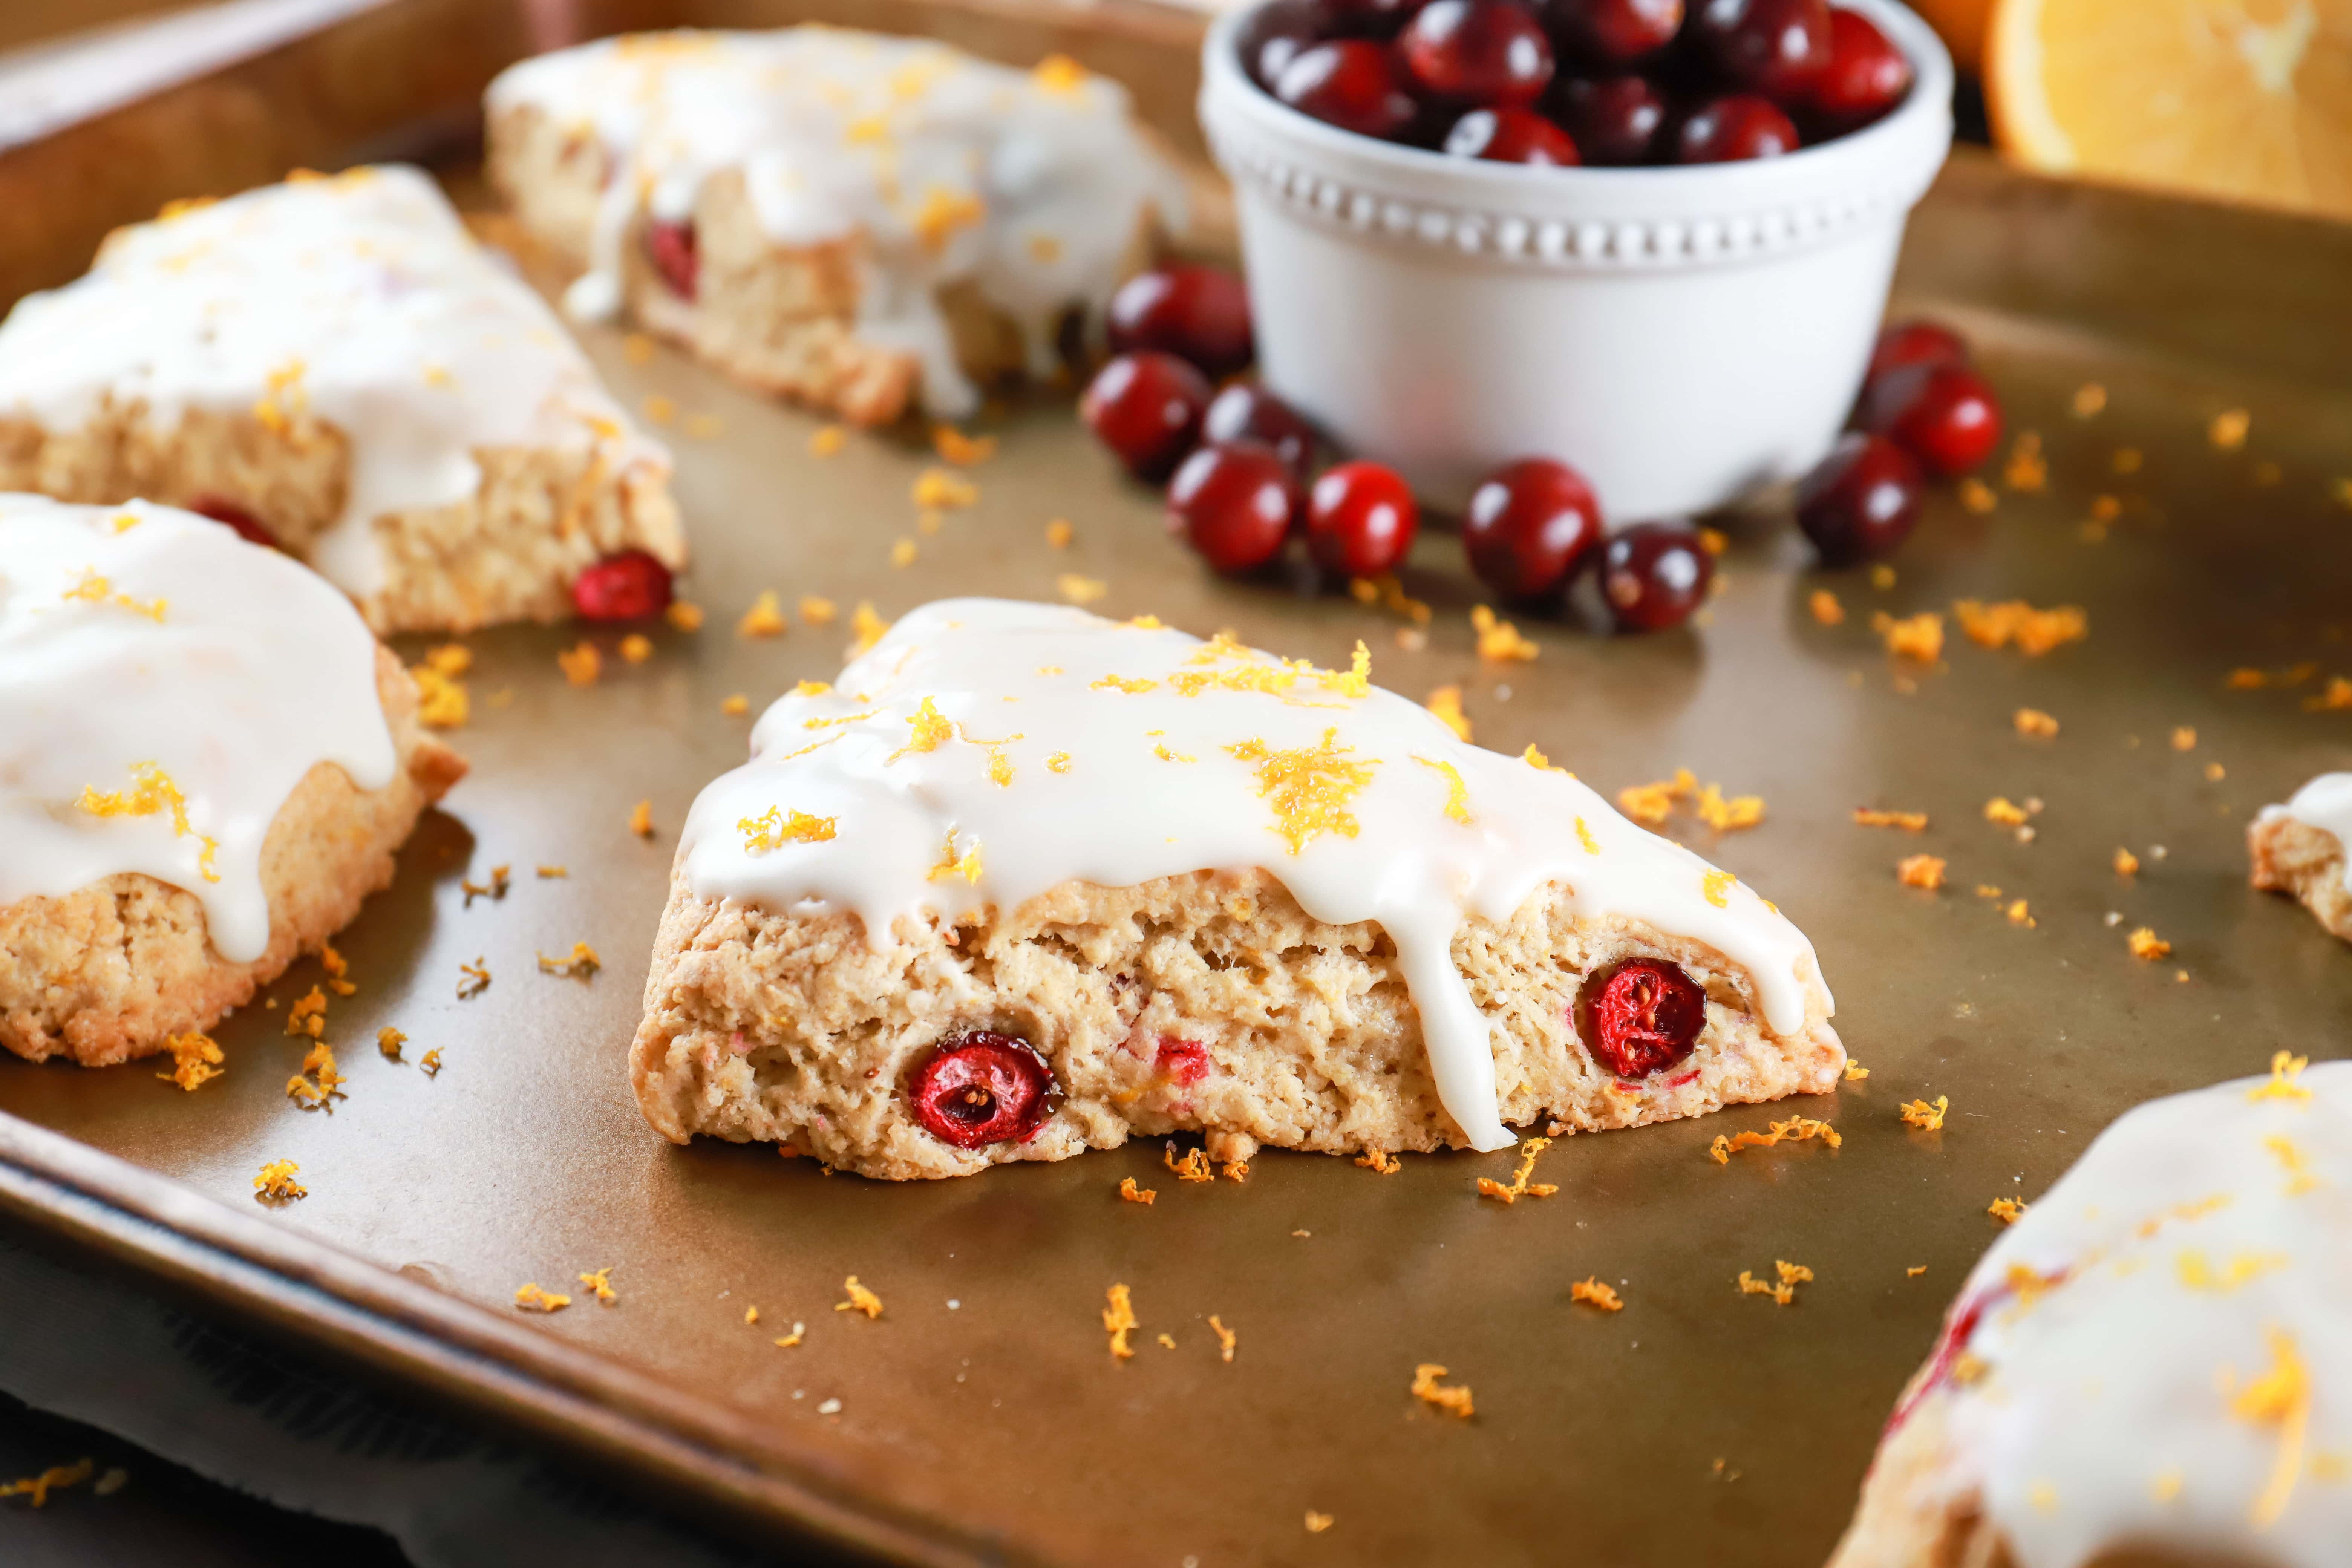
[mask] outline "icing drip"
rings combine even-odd
[[[2199,1557],[2275,1568],[2340,1565],[2352,1526],[2352,1063],[2314,1067],[2284,1058],[2271,1079],[2241,1080],[2145,1104],[2118,1120],[1980,1260],[1953,1310],[1947,1372],[1953,1398],[1950,1459],[1937,1482],[1954,1495],[1978,1490],[2021,1568],[2077,1568],[2124,1544],[2172,1544]]]
[[[2352,773],[2330,773],[2318,775],[2299,788],[2286,804],[2265,805],[2256,818],[2263,823],[2288,817],[2334,835],[2348,850],[2344,873],[2347,888],[2352,888]]]
[[[259,868],[271,819],[315,763],[335,763],[364,791],[392,782],[397,757],[376,687],[376,643],[347,600],[288,556],[242,542],[229,528],[150,502],[102,509],[0,495],[0,909],[31,896],[61,897],[118,873],[140,872],[190,891],[204,904],[211,944],[230,962],[257,960],[268,943],[269,912]]]
[[[694,894],[787,910],[853,910],[878,941],[899,917],[955,917],[1018,904],[1071,879],[1118,887],[1201,870],[1265,869],[1318,921],[1378,921],[1391,940],[1418,1011],[1440,1099],[1475,1148],[1496,1150],[1512,1142],[1499,1117],[1489,1026],[1451,960],[1452,941],[1466,914],[1504,921],[1544,882],[1566,882],[1578,916],[1624,915],[1713,946],[1748,972],[1763,1019],[1782,1035],[1802,1028],[1814,954],[1794,925],[1695,854],[1629,824],[1592,790],[1567,775],[1465,744],[1427,710],[1370,684],[1362,670],[1335,672],[1155,626],[1117,625],[1069,607],[965,598],[914,610],[824,692],[779,699],[752,731],[752,761],[706,787],[688,817],[679,854]],[[824,825],[779,835],[779,822]]]
[[[270,186],[115,232],[85,278],[57,290],[25,297],[0,327],[0,410],[60,432],[83,426],[105,405],[143,405],[156,428],[169,433],[190,406],[295,426],[305,414],[331,424],[348,437],[350,466],[343,511],[310,551],[315,569],[357,598],[382,589],[386,571],[371,521],[381,515],[460,502],[479,488],[476,449],[518,447],[578,451],[601,444],[613,467],[669,464],[665,450],[636,433],[544,301],[473,240],[436,184],[415,168],[383,165]]]
[[[763,32],[668,32],[601,40],[523,62],[500,74],[488,92],[490,112],[526,104],[596,139],[610,171],[596,215],[589,268],[566,297],[566,308],[583,319],[605,319],[620,309],[622,248],[641,207],[664,222],[690,219],[701,184],[718,173],[740,170],[761,229],[779,246],[804,247],[862,237],[866,247],[857,330],[868,341],[913,352],[923,366],[922,401],[933,415],[960,419],[978,406],[978,393],[961,371],[937,291],[963,279],[1021,328],[1033,373],[1052,372],[1059,316],[1074,303],[1098,311],[1116,285],[1149,210],[1173,221],[1182,209],[1181,186],[1129,122],[1126,90],[1058,58],[1027,73],[979,60],[940,44],[817,26]]]

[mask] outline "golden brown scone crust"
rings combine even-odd
[[[2352,942],[2352,890],[2347,890],[2345,879],[2346,854],[2344,844],[2330,831],[2284,816],[2252,821],[2247,827],[2253,888],[2287,892],[2309,908],[2326,930],[2340,939]]]

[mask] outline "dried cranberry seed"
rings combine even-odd
[[[1046,1062],[1027,1042],[994,1032],[974,1031],[949,1037],[916,1071],[907,1091],[910,1109],[916,1121],[935,1137],[958,1148],[973,1149],[1007,1142],[1025,1142],[1036,1133],[1051,1110],[1053,1078]]]
[[[1232,574],[1251,571],[1279,554],[1300,505],[1290,469],[1275,449],[1258,442],[1244,441],[1202,447],[1186,459],[1171,482],[1168,497],[1170,525],[1217,572]]]
[[[1689,1056],[1706,1023],[1705,992],[1677,966],[1664,961],[1639,959],[1623,963],[1603,982],[1590,1005],[1591,1053],[1622,1079],[1638,1079],[1678,1064]]]
[[[1081,417],[1134,475],[1149,481],[1164,478],[1195,445],[1211,395],[1210,382],[1188,362],[1166,353],[1146,352],[1114,356],[1094,377],[1078,402]]]
[[[1796,516],[1800,526],[1827,565],[1841,565],[1888,556],[1906,538],[1916,521],[1924,480],[1918,465],[1907,452],[1885,437],[1856,432],[1843,436],[1827,457],[1800,482],[1796,494]]]
[[[696,299],[698,269],[698,241],[692,223],[649,222],[644,233],[644,246],[649,260],[673,292],[690,303]]]
[[[1594,554],[1603,535],[1601,509],[1590,486],[1574,468],[1549,458],[1529,458],[1509,464],[1486,478],[1474,492],[1463,521],[1463,538],[1472,569],[1493,591],[1508,599],[1529,599],[1550,594],[1574,576]]]
[[[572,583],[571,592],[575,609],[582,619],[610,622],[642,620],[663,613],[673,600],[673,576],[667,566],[643,549],[630,549],[604,558],[587,566]]]

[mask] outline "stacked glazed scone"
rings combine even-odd
[[[317,951],[394,872],[394,855],[425,809],[465,773],[464,760],[416,727],[415,686],[341,594],[306,568],[213,521],[143,502],[102,509],[0,495],[0,1045],[36,1061],[59,1054],[90,1066],[162,1050],[168,1037],[206,1027],[304,953]]]
[[[2282,1052],[2270,1078],[2228,1083],[2144,1105],[2119,1119],[1977,1265],[1950,1311],[1939,1346],[1897,1405],[1834,1568],[2073,1568],[2086,1564],[2228,1564],[2234,1568],[2336,1568],[2352,1553],[2352,1063],[2309,1068]]]
[[[751,384],[875,425],[894,419],[912,402],[940,417],[961,418],[978,406],[979,384],[1008,372],[1050,373],[1061,363],[1062,330],[1073,311],[1097,313],[1161,223],[1179,219],[1181,186],[1130,119],[1126,90],[1057,57],[1024,73],[930,42],[808,26],[772,32],[675,32],[610,38],[524,61],[501,74],[488,93],[489,174],[534,239],[581,273],[565,303],[584,320],[625,313]]]
[[[2347,843],[2352,840],[2352,773],[2334,773],[2315,776],[2283,805],[2265,805],[2247,829],[2254,888],[2286,892],[2302,901],[2333,935],[2352,942],[2352,881],[2347,881]]]
[[[1333,1152],[1507,1146],[1511,1127],[1622,1128],[1835,1086],[1845,1064],[1811,944],[1769,902],[1690,852],[1635,827],[1565,772],[1471,747],[1420,706],[1370,685],[1365,667],[1329,670],[1142,622],[1118,625],[1067,607],[976,599],[940,602],[910,613],[828,688],[806,687],[777,701],[754,729],[752,761],[704,790],[684,829],[631,1066],[645,1114],[667,1136],[766,1140],[875,1177],[937,1177],[1117,1145],[1132,1133],[1205,1132],[1213,1158],[1244,1158],[1261,1144]]]
[[[500,621],[568,617],[583,572],[615,558],[666,581],[685,559],[665,451],[635,430],[542,300],[471,238],[436,185],[418,170],[389,165],[292,180],[116,231],[81,280],[20,301],[0,328],[0,488],[101,504],[144,497],[215,515],[307,562],[351,596],[377,632],[467,629]]]

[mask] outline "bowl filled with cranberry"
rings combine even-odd
[[[1260,374],[1266,387],[1349,450],[1381,455],[1426,500],[1457,510],[1500,465],[1537,457],[1572,464],[1590,482],[1612,524],[1717,509],[1813,468],[1835,441],[1868,366],[1906,218],[1950,145],[1951,62],[1929,28],[1894,0],[1267,0],[1223,16],[1207,37],[1200,117],[1234,189]]]

